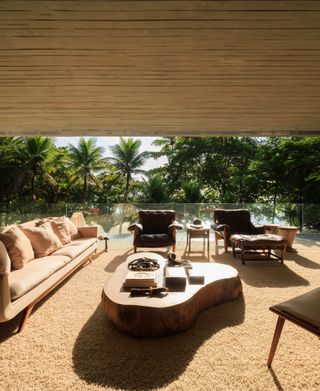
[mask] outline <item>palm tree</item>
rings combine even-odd
[[[146,171],[139,169],[143,165],[149,156],[149,152],[145,151],[140,153],[139,149],[140,149],[142,143],[141,140],[133,140],[133,138],[128,138],[127,140],[121,137],[119,144],[114,145],[110,147],[113,157],[109,158],[116,168],[125,178],[125,183],[124,202],[126,203],[128,198],[130,183],[132,175],[144,173]]]
[[[150,176],[149,175],[148,180],[144,180],[142,187],[143,193],[142,197],[142,201],[148,203],[166,203],[169,199],[167,184],[165,180],[160,174],[154,174]]]
[[[53,139],[45,137],[31,137],[23,139],[21,143],[16,150],[18,159],[22,170],[19,175],[18,182],[23,187],[26,182],[30,182],[31,188],[31,196],[34,201],[37,198],[35,186],[37,179],[41,179],[51,185],[56,185],[56,182],[50,173],[51,170],[54,165],[56,151],[54,147]]]
[[[100,172],[105,166],[105,160],[103,157],[104,148],[96,145],[97,139],[91,138],[86,141],[82,136],[77,147],[69,144],[69,161],[70,167],[74,169],[74,175],[72,181],[73,182],[77,181],[81,177],[83,181],[83,202],[87,199],[88,194],[88,190],[90,182],[94,182],[96,185],[100,186],[99,180],[96,178],[95,174]]]
[[[177,137],[162,137],[164,138],[153,140],[152,145],[159,147],[160,147],[160,151],[154,152],[151,153],[151,156],[156,159],[162,156],[168,157],[167,158],[169,163],[169,165],[171,160],[173,152],[177,142]]]

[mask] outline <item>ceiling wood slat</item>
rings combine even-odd
[[[172,1],[152,0],[113,1],[93,0],[2,0],[0,4],[0,135],[148,135],[320,135],[320,1],[247,0],[219,1],[176,0]]]

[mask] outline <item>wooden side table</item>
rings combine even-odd
[[[207,250],[209,255],[210,247],[210,225],[204,223],[201,227],[197,228],[195,227],[191,224],[187,224],[187,244],[189,252],[190,254],[191,250],[191,239],[194,238],[202,238],[203,240],[203,247],[205,247],[205,242],[207,239]]]
[[[279,235],[283,236],[286,239],[287,243],[287,251],[290,252],[296,252],[296,250],[292,248],[293,243],[295,239],[296,235],[298,231],[298,228],[294,226],[279,226],[278,231],[279,231]]]
[[[109,250],[108,249],[108,242],[109,238],[105,232],[101,233],[98,237],[99,240],[104,240],[105,242],[105,251]]]

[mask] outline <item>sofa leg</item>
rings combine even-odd
[[[134,253],[138,252],[137,251],[137,247],[135,245],[134,247]]]
[[[18,333],[22,332],[26,325],[29,317],[33,309],[34,305],[33,303],[26,308],[24,312],[18,328],[17,333]]]
[[[172,247],[172,252],[174,252],[175,254],[176,250],[176,244],[173,244]]]

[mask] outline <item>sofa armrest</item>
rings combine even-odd
[[[0,242],[0,275],[9,275],[11,270],[11,261],[9,255],[3,242],[1,240]]]
[[[82,227],[77,227],[78,230],[82,237],[98,237],[98,226],[86,226]]]
[[[5,321],[10,319],[7,310],[10,306],[11,301],[9,285],[9,278],[11,267],[11,261],[8,253],[4,244],[0,240],[0,322]]]
[[[133,223],[135,224],[131,224],[128,228],[128,231],[133,232],[135,231],[136,232],[139,234],[140,233],[143,231],[143,227],[142,224],[138,223]]]

